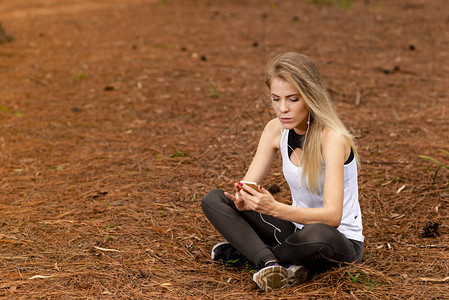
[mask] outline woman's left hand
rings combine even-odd
[[[271,215],[274,208],[279,202],[276,201],[270,193],[270,192],[265,189],[260,185],[258,187],[258,191],[245,184],[243,184],[239,192],[241,196],[244,200],[246,205],[253,210],[263,214]]]

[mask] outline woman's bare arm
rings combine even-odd
[[[280,141],[281,135],[281,129],[279,120],[277,118],[268,122],[263,131],[260,139],[256,153],[253,159],[243,180],[248,181],[252,181],[260,184],[267,173],[272,164],[276,153],[279,148]]]

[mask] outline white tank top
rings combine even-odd
[[[319,180],[319,190],[317,194],[313,194],[308,188],[307,179],[302,179],[302,167],[298,167],[292,163],[288,155],[288,129],[282,129],[282,134],[280,146],[283,163],[283,170],[284,176],[290,188],[293,202],[292,205],[296,207],[311,208],[323,207],[323,198],[325,165],[323,163],[323,171]],[[337,229],[349,239],[363,242],[364,238],[362,231],[362,217],[358,197],[358,181],[356,160],[354,159],[349,163],[344,166],[344,190],[343,211],[341,223]],[[294,223],[298,228],[302,228],[304,224]],[[301,187],[300,186],[301,179]]]

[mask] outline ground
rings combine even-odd
[[[449,171],[443,167],[433,179],[438,166],[419,156],[425,155],[449,165],[449,127],[449,20],[447,0],[377,0],[237,1],[107,0],[0,0],[0,21],[7,37],[0,44],[0,190],[0,295],[6,298],[84,298],[201,299],[220,298],[243,299],[353,298],[357,299],[448,298]],[[251,281],[251,270],[227,267],[210,262],[210,247],[223,240],[204,217],[200,208],[201,197],[215,186],[231,191],[233,182],[241,178],[249,164],[265,122],[274,117],[263,82],[265,63],[276,54],[293,50],[310,56],[316,62],[343,121],[356,136],[362,164],[359,173],[360,199],[364,222],[365,254],[362,265],[345,266],[311,278],[308,282],[276,293],[261,293]],[[289,192],[281,173],[279,157],[263,185],[279,184],[278,200],[289,201]]]

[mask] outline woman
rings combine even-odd
[[[357,171],[358,157],[353,138],[338,117],[315,64],[309,57],[296,53],[287,53],[273,59],[268,68],[265,82],[271,93],[271,102],[277,117],[267,123],[260,139],[256,153],[248,170],[242,181],[260,183],[268,171],[278,149],[282,155],[284,176],[291,190],[292,205],[284,204],[275,200],[273,196],[259,184],[255,189],[242,182],[235,183],[235,195],[219,190],[210,191],[202,200],[202,208],[208,219],[228,242],[216,244],[212,251],[212,260],[224,262],[244,257],[260,269],[252,278],[263,291],[273,291],[306,280],[308,272],[325,269],[336,263],[360,262],[363,255],[362,223],[358,195]]]

